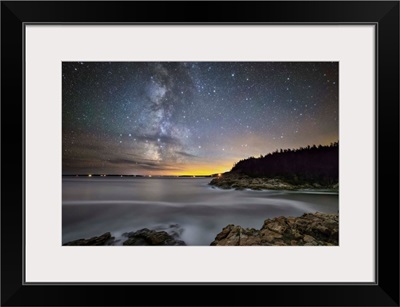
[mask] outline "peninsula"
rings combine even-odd
[[[257,158],[251,157],[240,161],[234,165],[231,171],[221,174],[211,180],[210,185],[224,189],[235,189],[240,190],[244,189],[261,190],[291,190],[318,189],[338,191],[339,186],[338,182],[339,176],[339,144],[336,142],[326,146],[308,146],[303,148],[279,150]]]

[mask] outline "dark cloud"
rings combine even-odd
[[[185,152],[177,151],[176,153],[182,156],[190,158],[194,158],[198,156]]]

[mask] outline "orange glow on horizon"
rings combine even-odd
[[[144,173],[143,175],[151,177],[152,176],[197,176],[207,176],[215,174],[221,174],[228,171],[232,169],[233,165],[236,161],[220,163],[219,162],[218,166],[200,163],[198,164],[178,164],[177,167],[180,170],[166,170],[152,171]],[[132,173],[139,174],[133,171]]]

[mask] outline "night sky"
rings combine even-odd
[[[281,148],[297,148],[315,144],[327,145],[338,140],[338,62],[105,62],[63,62],[62,67],[62,126],[63,174],[124,174],[147,175],[206,175],[228,171],[238,160],[271,152]]]

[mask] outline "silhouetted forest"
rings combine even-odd
[[[253,177],[259,177],[278,178],[283,179],[290,183],[297,184],[306,183],[333,184],[338,183],[339,163],[338,150],[339,152],[339,144],[336,142],[326,146],[308,146],[304,148],[294,149],[281,149],[258,158],[252,157],[240,161],[235,164],[231,171],[244,174]]]

